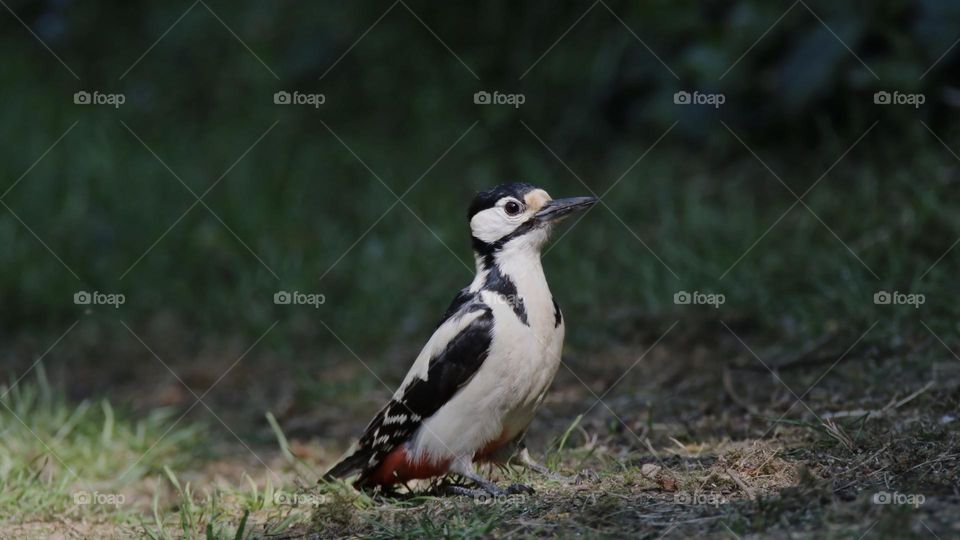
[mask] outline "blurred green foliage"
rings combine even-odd
[[[361,351],[390,341],[423,340],[455,291],[468,282],[472,265],[464,213],[473,192],[506,181],[533,181],[556,195],[610,194],[546,255],[549,278],[571,324],[574,344],[636,332],[640,320],[680,317],[672,295],[679,289],[725,292],[723,314],[778,331],[816,332],[831,324],[875,321],[871,296],[879,287],[933,291],[926,307],[949,321],[958,312],[944,293],[956,259],[948,257],[920,278],[960,234],[955,210],[957,162],[921,122],[956,149],[956,76],[960,53],[948,50],[958,37],[960,6],[944,0],[777,3],[742,0],[700,2],[512,3],[98,2],[8,2],[8,6],[70,67],[66,68],[8,12],[1,17],[3,127],[7,142],[0,150],[5,206],[0,209],[1,323],[7,335],[57,328],[83,314],[71,297],[79,289],[124,292],[128,301],[121,309],[99,308],[98,314],[143,323],[167,314],[197,332],[258,334],[277,319],[335,347],[319,320]],[[279,289],[324,293],[327,303],[318,308],[273,305],[272,296]],[[921,109],[874,105],[875,91],[924,92],[928,101]],[[725,93],[726,103],[719,110],[673,104],[677,90]],[[124,93],[127,102],[120,109],[74,105],[77,90]],[[518,109],[473,104],[475,91],[524,92],[527,102]],[[274,105],[275,91],[323,92],[327,102],[319,108]],[[814,190],[778,222],[795,199],[732,134],[731,130],[799,195],[829,170]],[[833,165],[876,120],[879,124],[839,164]],[[76,121],[76,127],[31,169],[32,164]],[[900,310],[893,319],[915,320],[918,314]],[[182,182],[198,195],[210,190],[200,205]]]

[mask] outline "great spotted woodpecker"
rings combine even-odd
[[[543,190],[526,183],[510,183],[477,194],[468,210],[477,274],[471,284],[458,293],[391,400],[374,417],[360,439],[356,450],[326,473],[328,479],[357,475],[355,487],[389,486],[396,483],[456,473],[475,482],[484,492],[497,493],[505,492],[476,473],[474,463],[506,461],[516,449],[554,377],[560,363],[565,324],[558,305],[550,292],[541,263],[541,251],[557,221],[596,202],[592,197],[553,199]]]

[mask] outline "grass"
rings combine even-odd
[[[138,496],[137,485],[145,477],[155,472],[159,463],[182,467],[191,456],[182,450],[198,440],[198,429],[185,426],[162,437],[163,433],[174,418],[174,411],[158,409],[132,422],[118,419],[109,401],[66,403],[62,391],[49,386],[41,365],[37,365],[38,379],[2,387],[4,411],[1,417],[3,437],[0,479],[4,487],[2,491],[3,507],[22,520],[54,520],[61,516],[97,519],[107,516],[128,524],[133,516],[124,500],[133,500]],[[104,504],[94,504],[99,497]]]
[[[224,481],[223,470],[229,463],[211,454],[209,442],[204,436],[205,426],[192,422],[173,425],[178,415],[171,409],[156,409],[141,417],[114,410],[108,401],[67,403],[61,389],[50,386],[42,365],[38,363],[36,377],[1,387],[3,410],[0,416],[0,501],[5,511],[0,524],[4,536],[34,536],[61,533],[100,538],[145,537],[250,538],[268,532],[282,531],[298,520],[307,521],[312,506],[294,499],[288,484],[277,488],[269,477],[255,481],[241,466],[235,482]],[[208,472],[215,467],[219,474]]]
[[[784,386],[745,362],[742,344],[731,334],[702,334],[668,339],[663,352],[687,375],[674,384],[663,384],[672,374],[647,375],[662,361],[655,353],[641,358],[610,353],[605,366],[569,359],[585,381],[603,381],[605,372],[621,373],[636,361],[637,365],[605,399],[611,409],[590,406],[596,399],[570,372],[562,372],[531,433],[533,453],[566,478],[550,478],[520,467],[485,471],[502,484],[521,482],[535,487],[536,494],[478,498],[439,496],[424,482],[391,496],[360,493],[341,483],[315,485],[320,472],[334,462],[345,442],[285,435],[281,421],[269,413],[264,423],[274,444],[254,446],[269,468],[237,458],[238,445],[193,418],[163,435],[175,419],[168,410],[137,416],[103,402],[71,404],[48,382],[42,362],[33,376],[3,390],[0,496],[9,513],[0,523],[5,536],[33,536],[67,531],[97,537],[198,538],[297,537],[313,533],[326,537],[443,538],[534,537],[553,535],[662,537],[748,535],[842,538],[864,534],[879,538],[924,537],[928,530],[944,538],[958,518],[955,491],[959,441],[955,425],[960,396],[960,370],[932,371],[948,352],[924,339],[892,354],[874,349],[856,349],[804,398],[805,407],[788,408],[795,401],[784,388],[805,388],[824,370],[817,353],[833,359],[845,345],[826,342],[803,360],[778,369]],[[878,493],[924,497],[920,504],[876,504]],[[358,417],[341,417],[342,424],[357,426]],[[77,494],[88,494],[93,502],[78,505]],[[722,364],[708,361],[715,354],[732,360]],[[707,354],[700,343],[714,340],[714,350]],[[29,430],[16,417],[31,419]]]

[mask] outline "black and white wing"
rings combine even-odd
[[[486,359],[492,338],[493,318],[491,309],[480,301],[479,295],[463,291],[457,296],[393,397],[368,425],[358,444],[357,450],[330,470],[326,477],[344,478],[360,471],[358,483],[362,484],[368,475],[374,471],[386,455],[410,439],[424,421],[435,413],[456,394],[458,390],[472,378]]]

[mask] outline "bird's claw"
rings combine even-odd
[[[504,489],[492,483],[484,483],[475,488],[457,485],[447,485],[442,487],[442,492],[446,494],[472,497],[476,499],[478,498],[503,497],[514,495],[529,495],[536,492],[532,487],[522,484],[516,483],[511,485]]]
[[[535,493],[535,490],[531,487],[527,485],[518,483],[514,483],[509,486],[504,490],[506,495],[513,495],[518,494],[531,495]]]

